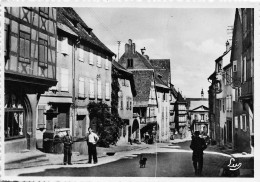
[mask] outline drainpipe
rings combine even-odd
[[[76,67],[75,69],[76,56],[77,46],[80,42],[80,38],[78,36],[74,45],[73,43],[72,50],[72,86],[73,84],[72,92],[73,112],[72,129],[72,135],[73,137],[75,133],[74,129],[75,131],[74,125],[75,127],[76,115],[76,96],[75,91],[76,93],[75,88],[75,75]]]

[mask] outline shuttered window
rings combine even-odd
[[[93,59],[94,57],[92,52],[89,52],[89,64],[93,65]]]
[[[79,97],[84,98],[85,96],[85,81],[83,77],[79,77]]]
[[[19,47],[19,61],[23,62],[30,63],[30,34],[29,34],[25,32],[20,31],[20,37],[19,42],[20,40]]]
[[[108,71],[109,67],[109,60],[107,59],[105,59],[105,69],[107,69]]]
[[[246,122],[246,115],[242,115],[242,123],[243,127],[242,125],[244,131],[247,131]]]
[[[39,55],[39,66],[46,67],[47,67],[48,57],[48,45],[47,40],[46,40],[39,38],[39,53],[38,51]]]
[[[61,53],[67,55],[68,55],[68,38],[64,37],[62,41],[61,42]]]
[[[46,116],[44,115],[45,109],[45,105],[39,105],[38,108],[38,128],[45,128],[45,122]]]
[[[101,61],[102,57],[100,56],[98,56],[97,59],[97,67],[101,67]]]
[[[238,128],[238,117],[236,115],[234,119],[235,121],[235,128]]]
[[[123,95],[121,95],[120,100],[120,109],[123,110]]]
[[[244,57],[243,62],[243,75],[242,73],[243,77],[243,78],[244,83],[247,79],[247,68],[246,57]]]
[[[69,83],[68,85],[69,76],[68,69],[64,68],[61,68],[61,77],[60,81],[61,79],[60,83],[60,87],[61,91],[69,91],[68,88]]]
[[[5,56],[7,56],[9,51],[9,28],[10,26],[6,24],[5,25],[5,43],[4,44],[5,48],[4,46],[5,50],[4,48],[5,54]]]
[[[94,87],[94,82],[95,81],[91,80],[89,82],[89,98],[93,98],[91,99],[95,98],[94,91],[95,90]]]
[[[109,100],[110,98],[110,89],[108,81],[106,84],[106,100]]]
[[[79,53],[78,57],[79,61],[85,62],[84,61],[84,50],[81,48],[77,49],[79,50],[78,53]]]
[[[102,99],[102,89],[101,80],[98,80],[97,85],[98,83],[97,87],[98,85],[98,99]]]
[[[129,98],[127,96],[126,101],[127,101],[126,104],[126,108],[128,111],[129,107]]]
[[[240,127],[241,131],[243,128],[242,119],[242,115],[240,115]]]

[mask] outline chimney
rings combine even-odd
[[[127,42],[125,45],[125,53],[128,53],[129,51],[129,44]]]
[[[226,46],[226,52],[228,52],[230,48],[230,44],[228,40],[227,39]]]
[[[132,43],[132,51],[134,55],[135,53],[135,43]]]
[[[145,47],[141,49],[141,52],[143,56],[144,54],[146,49],[145,48]]]
[[[202,88],[201,95],[202,100],[204,97],[204,92]]]

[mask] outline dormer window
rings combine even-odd
[[[127,59],[127,68],[133,68],[133,59]]]

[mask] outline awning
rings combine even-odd
[[[76,110],[76,114],[79,115],[87,115],[87,108],[77,108]]]

